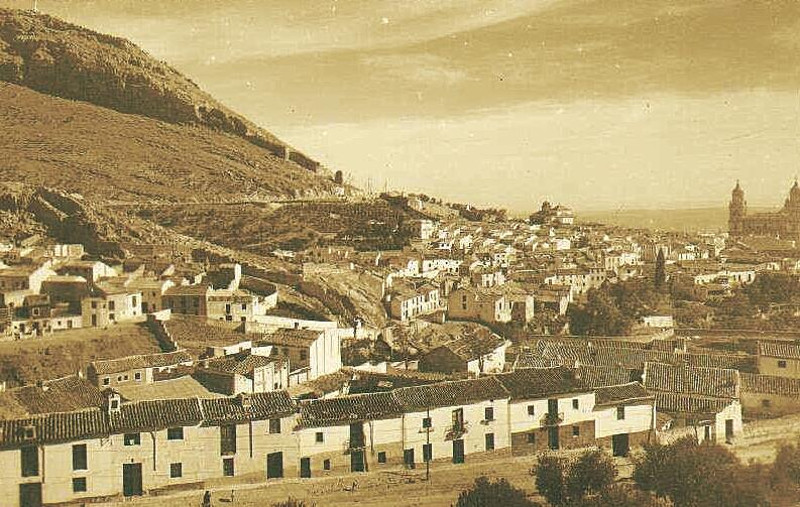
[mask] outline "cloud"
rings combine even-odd
[[[388,54],[384,55],[374,55],[364,56],[361,61],[373,71],[383,81],[406,80],[413,84],[424,85],[441,85],[450,86],[468,79],[468,73],[463,69],[457,68],[448,62],[445,58],[429,54]]]

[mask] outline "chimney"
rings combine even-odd
[[[111,389],[105,391],[106,400],[105,398],[105,408],[109,416],[115,413],[120,413],[121,409],[121,397],[119,393]]]
[[[252,407],[252,401],[250,393],[239,393],[239,395],[237,396],[239,403],[243,409],[248,410]]]

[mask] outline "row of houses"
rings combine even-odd
[[[596,445],[609,448],[615,455],[626,455],[631,447],[653,439],[656,417],[653,396],[636,382],[600,388],[587,387],[567,368],[525,370],[477,379],[404,387],[388,391],[297,402],[285,390],[220,398],[126,401],[112,388],[103,392],[101,406],[0,421],[0,457],[6,465],[0,471],[0,489],[11,506],[77,501],[97,497],[129,497],[164,488],[215,483],[229,478],[268,479],[284,477],[308,478],[348,472],[366,472],[399,465],[412,468],[427,461],[462,463],[484,453],[527,454],[547,449],[567,449]]]

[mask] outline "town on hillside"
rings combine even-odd
[[[793,241],[745,234],[737,224],[741,191],[737,184],[731,203],[731,233],[682,235],[582,223],[567,206],[546,203],[526,221],[450,211],[424,196],[382,195],[415,211],[417,218],[403,222],[405,242],[391,249],[364,249],[357,238],[337,238],[305,249],[273,251],[290,267],[280,273],[198,248],[151,244],[120,244],[121,259],[98,256],[79,243],[62,243],[37,235],[0,244],[1,348],[0,453],[6,463],[0,483],[10,499],[38,495],[48,504],[155,494],[178,487],[414,469],[544,452],[599,448],[622,460],[647,445],[690,437],[735,448],[751,423],[800,413],[800,282],[800,255]],[[315,300],[327,313],[303,302]]]

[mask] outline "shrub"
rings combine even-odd
[[[524,490],[512,486],[507,480],[502,478],[491,483],[486,476],[481,476],[476,479],[471,489],[463,491],[459,496],[456,507],[492,507],[496,506],[513,507],[538,507],[540,505],[528,499]]]
[[[541,455],[536,468],[531,472],[536,474],[536,485],[538,490],[547,500],[553,506],[572,505],[577,505],[587,499],[596,497],[613,484],[617,474],[617,469],[609,456],[601,451],[596,450],[586,452],[576,459],[572,460],[550,454]]]

